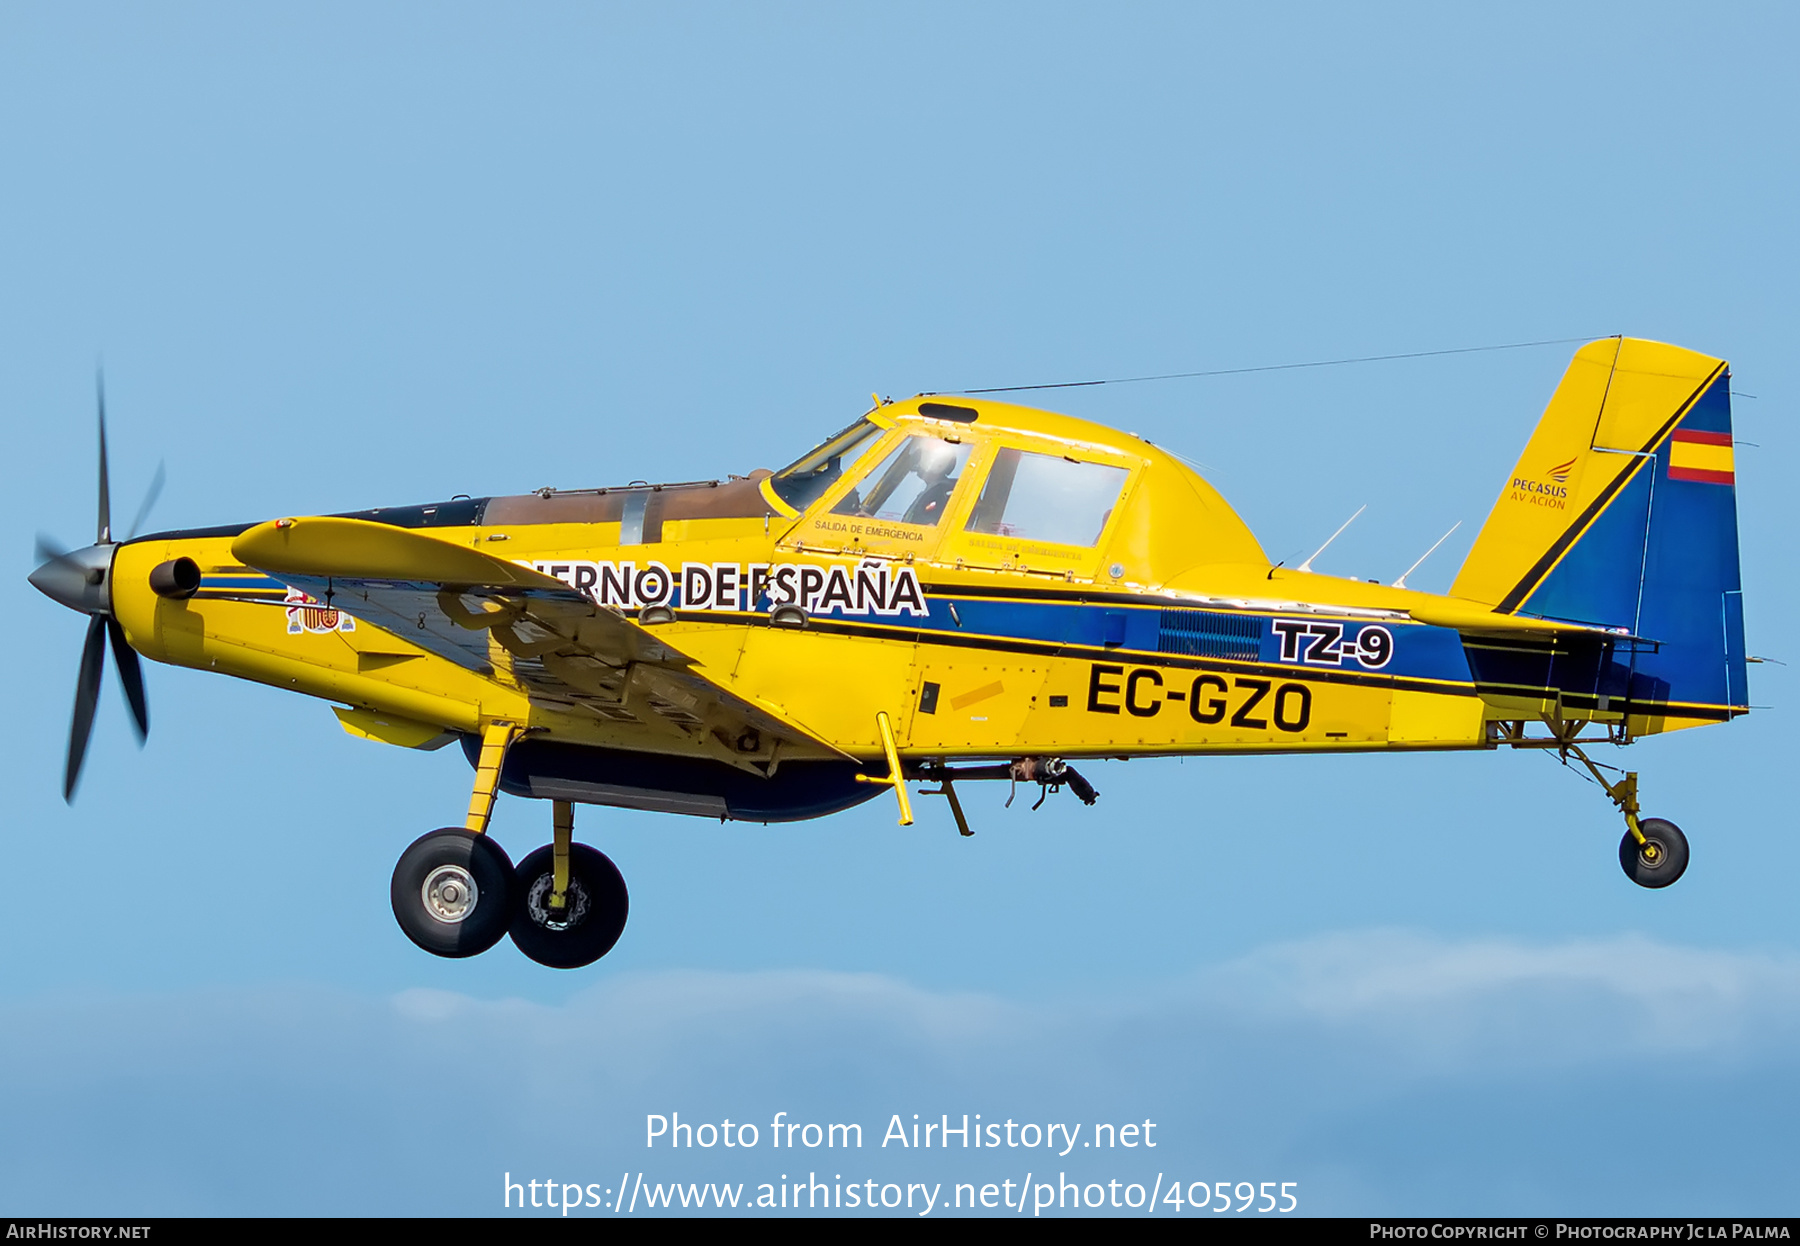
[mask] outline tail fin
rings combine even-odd
[[[1630,668],[1628,684],[1617,691],[1633,704],[1630,713],[1668,719],[1667,727],[1730,717],[1747,709],[1728,368],[1724,361],[1673,346],[1625,337],[1594,342],[1577,352],[1455,581],[1451,595],[1489,603],[1497,610],[1602,626],[1644,640],[1622,643],[1613,661]]]

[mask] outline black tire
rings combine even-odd
[[[628,893],[623,878],[613,862],[601,852],[583,843],[571,843],[569,897],[573,911],[566,925],[554,918],[547,902],[553,885],[554,847],[547,845],[531,852],[515,871],[515,904],[510,931],[514,943],[525,956],[547,967],[570,969],[587,966],[610,952],[622,933],[628,916]]]
[[[1686,870],[1689,859],[1689,847],[1685,836],[1673,822],[1657,818],[1640,819],[1639,827],[1647,842],[1640,846],[1628,830],[1620,843],[1620,861],[1626,875],[1640,886],[1655,889],[1666,887],[1677,881]]]
[[[447,958],[466,958],[488,950],[506,934],[513,907],[513,866],[504,849],[487,834],[478,835],[461,828],[443,828],[420,837],[400,856],[391,883],[391,902],[397,922],[410,940],[426,951]],[[473,883],[472,904],[465,889]]]

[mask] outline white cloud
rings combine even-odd
[[[1640,936],[1534,945],[1508,940],[1446,941],[1418,934],[1380,931],[1340,934],[1269,947],[1195,979],[1193,1001],[1212,999],[1268,1021],[1286,1017],[1437,1052],[1444,1060],[1492,1062],[1497,1041],[1529,1032],[1547,1064],[1641,1052],[1726,1052],[1790,1042],[1800,1027],[1800,955],[1708,950],[1665,944]]]

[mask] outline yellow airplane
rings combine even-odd
[[[957,781],[997,778],[1096,796],[1068,759],[1283,752],[1540,748],[1587,766],[1625,817],[1620,863],[1636,883],[1662,888],[1682,875],[1689,847],[1672,822],[1639,816],[1635,772],[1610,781],[1584,747],[1725,720],[1748,712],[1727,364],[1676,346],[1612,337],[1579,349],[1446,596],[1271,564],[1245,524],[1203,478],[1149,442],[1074,418],[986,399],[933,395],[883,402],[780,472],[687,483],[559,490],[112,539],[101,409],[99,537],[88,549],[48,553],[30,582],[88,617],[64,790],[72,796],[86,746],[108,637],[139,733],[148,722],[138,656],[288,688],[328,701],[349,734],[417,750],[459,743],[476,774],[465,824],[421,836],[400,858],[390,890],[397,921],[414,943],[440,956],[473,956],[508,934],[529,958],[556,967],[586,966],[611,950],[627,920],[627,888],[609,858],[572,838],[575,803],[770,822],[826,816],[890,788],[910,825],[909,781],[933,782],[966,836]],[[498,791],[551,801],[553,840],[515,865],[486,832]]]

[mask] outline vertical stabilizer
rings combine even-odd
[[[1589,624],[1643,639],[1623,645],[1615,660],[1630,667],[1628,699],[1640,714],[1652,702],[1674,719],[1727,717],[1747,706],[1728,367],[1719,359],[1660,343],[1618,338],[1591,343],[1576,354],[1451,589],[1453,595],[1489,603],[1497,610]]]

